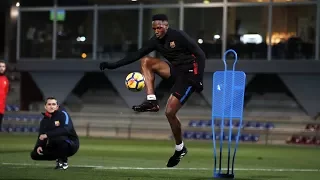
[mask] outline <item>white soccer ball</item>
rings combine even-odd
[[[145,86],[145,79],[143,75],[141,73],[137,72],[132,72],[128,74],[125,80],[125,84],[128,90],[129,89],[130,91],[137,92],[138,92],[142,90]]]

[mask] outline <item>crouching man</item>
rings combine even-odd
[[[79,147],[79,141],[78,136],[73,126],[72,120],[67,112],[58,109],[59,107],[57,100],[53,97],[46,98],[45,107],[46,112],[42,114],[45,115],[44,116],[40,123],[39,133],[36,145],[31,153],[31,157],[33,160],[48,161],[52,161],[56,160],[56,169],[64,169],[64,170],[68,168],[68,158],[74,155],[78,151]]]

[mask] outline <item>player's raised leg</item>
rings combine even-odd
[[[145,78],[145,80],[147,99],[142,104],[133,106],[133,110],[140,112],[151,111],[151,112],[155,112],[159,111],[159,107],[157,99],[155,93],[154,80],[155,82],[155,74],[157,74],[163,78],[169,78],[171,74],[170,73],[170,66],[165,62],[160,59],[147,56],[141,59],[141,71]]]
[[[172,94],[169,98],[167,103],[166,112],[166,116],[170,125],[175,141],[176,147],[175,145],[175,150],[174,154],[170,158],[167,164],[167,167],[173,167],[177,165],[180,161],[187,153],[188,152],[186,147],[183,141],[182,134],[181,124],[176,114],[194,91],[194,88],[191,86],[188,87],[187,86],[183,95],[182,93],[177,91]],[[173,90],[177,88],[177,83],[173,88]]]

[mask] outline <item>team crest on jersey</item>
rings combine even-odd
[[[176,46],[174,41],[172,41],[171,43],[170,41],[170,46],[171,48],[175,48],[175,46]]]
[[[60,124],[60,122],[59,121],[55,121],[55,126],[59,126]]]

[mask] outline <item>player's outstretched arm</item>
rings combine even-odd
[[[111,63],[105,62],[100,63],[100,70],[109,69],[115,69],[132,63],[138,60],[148,54],[154,50],[155,50],[155,42],[154,38],[153,38],[148,41],[147,45],[141,48],[137,51],[133,53],[128,54],[122,59],[116,62]]]

